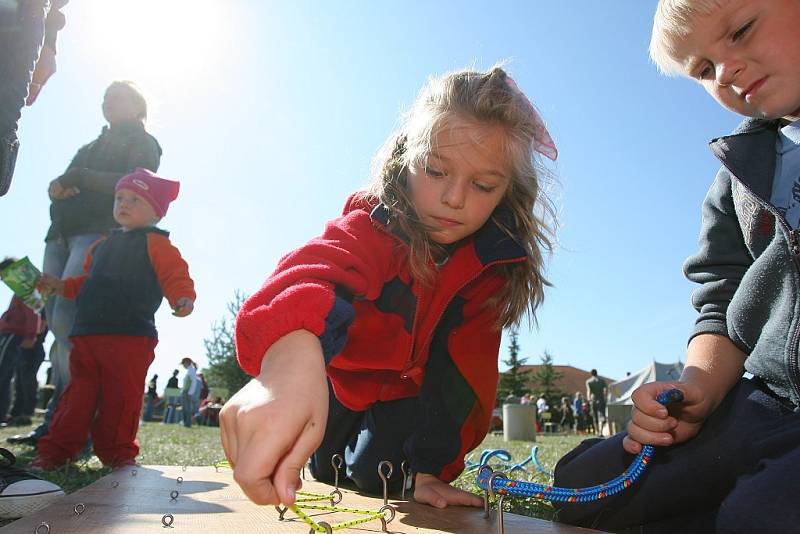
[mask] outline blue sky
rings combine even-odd
[[[553,284],[538,315],[540,328],[520,333],[521,353],[535,364],[546,349],[558,364],[599,369],[603,375],[619,379],[653,361],[672,362],[682,358],[695,313],[688,302],[692,285],[682,277],[681,264],[696,246],[702,200],[718,167],[706,144],[709,138],[729,132],[739,119],[718,107],[693,81],[661,77],[646,56],[654,1],[576,2],[277,2],[192,0],[74,0],[64,9],[68,24],[59,37],[59,70],[20,122],[21,150],[13,188],[0,202],[3,254],[27,256],[41,266],[48,215],[47,183],[63,171],[77,148],[97,136],[104,122],[99,108],[106,85],[117,78],[137,81],[147,93],[150,109],[148,127],[165,149],[159,174],[182,181],[181,194],[162,223],[189,263],[199,296],[193,316],[175,319],[164,304],[156,317],[161,339],[153,369],[164,378],[186,354],[205,364],[203,342],[237,288],[249,294],[258,288],[281,255],[320,232],[325,221],[338,215],[346,194],[366,184],[372,155],[395,127],[399,112],[410,105],[427,76],[465,67],[486,68],[501,60],[542,113],[560,150],[554,193],[560,212],[559,244],[547,270]],[[11,293],[2,287],[0,300],[6,301]],[[500,357],[508,355],[505,338]]]

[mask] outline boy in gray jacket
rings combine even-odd
[[[555,485],[577,487],[593,485],[618,476],[644,444],[660,445],[649,468],[635,486],[607,500],[589,504],[561,505],[561,521],[618,531],[632,527],[637,532],[796,532],[800,518],[796,485],[800,475],[800,375],[797,346],[800,341],[800,75],[800,1],[794,0],[659,0],[650,47],[651,56],[663,73],[684,75],[697,81],[720,105],[748,118],[731,135],[711,141],[711,149],[723,164],[704,202],[699,251],[683,265],[687,278],[700,284],[691,297],[699,315],[691,334],[684,374],[677,383],[655,382],[641,386],[634,394],[632,419],[626,431],[611,438],[584,442],[560,461],[555,472]],[[668,409],[655,402],[657,394],[674,386],[682,390],[685,401]],[[746,370],[753,378],[742,378]]]

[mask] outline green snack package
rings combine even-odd
[[[0,273],[0,277],[7,286],[29,307],[38,313],[44,306],[44,299],[40,293],[36,288],[37,283],[41,277],[41,272],[32,264],[27,256],[4,268]]]

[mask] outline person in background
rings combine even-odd
[[[12,181],[19,148],[19,141],[17,136],[18,124],[23,106],[34,104],[43,86],[56,71],[56,34],[65,26],[65,18],[62,11],[68,0],[12,0],[0,2],[0,98],[0,196],[7,194]]]
[[[560,423],[561,427],[565,432],[572,433],[574,429],[575,419],[569,397],[561,397],[560,412],[561,410],[561,419]]]
[[[147,385],[147,390],[145,396],[145,406],[142,418],[145,422],[152,421],[152,416],[154,405],[158,399],[157,386],[158,375],[154,374]]]
[[[115,81],[106,88],[102,104],[102,114],[108,124],[102,128],[99,137],[80,148],[72,159],[64,173],[50,182],[47,192],[51,200],[50,210],[51,224],[46,235],[43,268],[45,274],[59,279],[80,276],[89,247],[119,226],[113,215],[116,183],[125,175],[137,168],[143,168],[154,172],[159,168],[162,151],[156,139],[144,129],[148,114],[147,101],[137,85],[129,81]],[[54,390],[44,422],[30,433],[7,438],[9,443],[34,445],[47,431],[59,399],[70,378],[70,334],[75,319],[76,303],[59,295],[47,300],[46,311],[47,322],[55,338],[49,353],[53,372]]]
[[[208,397],[210,389],[207,381],[203,373],[197,372],[197,377],[200,382],[200,391],[198,399],[200,401],[206,400]]]
[[[181,364],[186,370],[183,381],[181,396],[183,423],[186,428],[191,427],[194,416],[199,406],[199,399],[201,388],[201,384],[197,374],[197,365],[190,357],[185,357],[181,360]]]
[[[177,408],[181,398],[180,393],[176,395],[172,394],[172,391],[169,391],[170,394],[165,393],[165,399],[166,405],[164,418],[162,423],[167,424],[177,423]],[[179,390],[179,380],[178,378],[179,370],[175,369],[167,382],[165,392],[168,390]]]
[[[171,389],[175,388],[179,388],[179,380],[178,378],[179,370],[175,369],[172,374],[172,375],[168,380],[167,385],[166,383],[166,388]]]
[[[44,330],[43,322],[39,314],[27,306],[17,295],[13,295],[8,308],[0,317],[0,423],[7,425],[8,414],[11,401],[11,381],[17,368],[20,357],[20,347],[29,348],[34,346],[37,338]],[[9,257],[0,262],[0,271],[15,262],[15,258]]]
[[[574,396],[572,404],[573,412],[575,418],[576,430],[578,434],[584,434],[589,426],[587,420],[589,416],[586,410],[584,397],[582,391],[577,391]]]
[[[590,406],[590,411],[593,425],[597,433],[602,434],[602,429],[606,419],[605,413],[606,407],[607,385],[605,381],[598,377],[598,373],[596,369],[592,369],[590,373],[591,375],[586,381],[586,395],[589,400]]]
[[[0,520],[14,519],[41,509],[63,496],[64,492],[58,485],[41,479],[32,473],[16,466],[16,456],[5,448],[0,448]],[[0,376],[2,382],[0,394],[0,407],[4,414],[8,407],[10,391],[8,382],[15,369],[20,344],[34,344],[42,329],[41,316],[26,306],[20,298],[14,295],[8,309],[0,317]],[[15,261],[14,257],[0,261],[0,271]]]
[[[31,347],[27,347],[24,343],[20,345],[20,356],[14,376],[14,402],[10,412],[11,418],[9,422],[9,426],[21,426],[30,425],[37,404],[39,384],[37,378],[38,371],[45,358],[45,351],[43,346],[48,332],[43,309],[39,315],[42,322],[42,330]]]

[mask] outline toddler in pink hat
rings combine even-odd
[[[176,316],[184,317],[192,312],[196,295],[187,265],[177,248],[170,242],[169,233],[155,226],[178,195],[179,183],[158,176],[146,169],[138,168],[119,180],[115,188],[114,217],[120,227],[90,247],[84,265],[85,275],[61,280],[44,275],[39,288],[76,300],[77,312],[70,338],[73,346],[70,356],[71,381],[63,393],[48,434],[38,441],[38,453],[31,466],[46,470],[57,468],[79,455],[91,431],[95,453],[106,466],[119,467],[134,464],[139,451],[136,438],[143,399],[142,390],[157,342],[154,314],[166,296]]]

